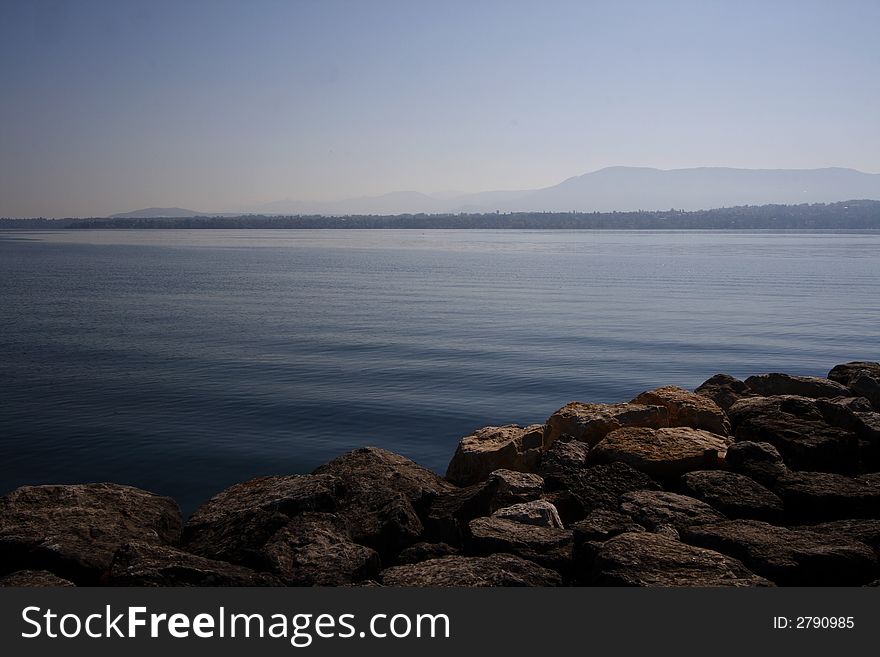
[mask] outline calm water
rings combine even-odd
[[[822,374],[839,361],[880,358],[880,233],[842,233],[437,231],[64,231],[0,234],[0,493],[27,483],[111,480],[175,496],[187,512],[228,484],[263,474],[305,472],[346,450],[366,444],[383,446],[443,471],[460,436],[486,424],[540,422],[568,400],[618,401],[664,383],[693,387],[720,370],[741,376],[763,371]]]

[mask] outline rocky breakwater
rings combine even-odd
[[[308,474],[257,478],[219,492],[184,522],[174,500],[115,483],[22,487],[0,499],[0,584],[11,586],[117,585],[122,586],[547,586],[570,585],[684,586],[866,585],[880,578],[880,363],[850,363],[833,368],[827,378],[770,373],[739,380],[719,373],[693,391],[668,386],[645,392],[623,404],[570,402],[541,425],[485,427],[462,439],[444,478],[399,455],[371,447],[350,452]]]

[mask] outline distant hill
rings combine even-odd
[[[139,218],[177,218],[201,216],[205,216],[205,213],[195,211],[187,209],[174,207],[169,208],[152,207],[129,212],[110,215],[110,219]]]
[[[26,227],[21,222],[31,222],[30,227],[110,228],[265,229],[376,229],[617,229],[784,230],[880,230],[880,200],[851,200],[829,204],[817,204],[742,206],[696,211],[676,210],[590,213],[560,212],[461,213],[333,216],[313,215],[256,215],[166,218],[73,219],[69,220],[0,220],[0,228]]]
[[[825,203],[856,199],[880,199],[880,174],[871,174],[844,168],[802,169],[744,169],[713,167],[665,170],[642,167],[611,167],[570,178],[556,185],[540,189],[432,195],[411,191],[317,203],[291,200],[278,201],[249,209],[252,213],[266,215],[323,215],[327,216],[416,214],[508,212],[598,212],[677,209],[696,210],[747,205]]]
[[[700,210],[716,208],[773,204],[790,205],[839,202],[849,199],[880,199],[880,175],[844,168],[798,169],[744,169],[713,167],[665,170],[642,167],[610,167],[567,179],[559,184],[541,189],[468,193],[425,194],[417,191],[405,191],[324,202],[309,202],[286,199],[250,208],[238,213],[204,213],[182,208],[149,208],[113,215],[109,218],[163,218],[174,217],[260,215],[319,215],[328,216],[515,212],[620,212],[666,210]]]

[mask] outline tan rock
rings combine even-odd
[[[535,472],[540,462],[544,430],[543,425],[531,425],[523,428],[518,425],[507,425],[499,427],[485,427],[462,439],[447,469],[446,479],[458,485],[465,486],[485,480],[495,470],[504,469],[522,472]]]
[[[657,389],[644,392],[633,399],[633,403],[654,406],[662,406],[667,409],[669,417],[669,426],[674,427],[680,426],[706,430],[723,436],[730,435],[730,423],[725,413],[712,399],[676,386],[666,386]]]
[[[664,479],[670,479],[693,470],[704,470],[718,467],[722,464],[727,448],[727,441],[719,435],[703,430],[686,427],[663,428],[657,429],[627,427],[611,432],[590,452],[590,459],[594,462],[610,462],[621,461],[651,476]]]
[[[623,427],[641,427],[658,428],[668,426],[668,411],[663,405],[647,405],[631,403],[620,403],[612,404],[571,402],[554,413],[547,421],[544,437],[544,447],[548,448],[563,435],[569,435],[576,440],[588,443],[591,446],[595,445],[609,433]]]

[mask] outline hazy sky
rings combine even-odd
[[[102,215],[148,206],[179,206],[205,211],[236,210],[283,198],[314,200],[402,190],[439,191],[535,188],[612,164],[669,168],[716,165],[759,168],[843,166],[880,173],[880,4],[877,0],[684,2],[355,1],[77,1],[56,2],[0,0],[0,216]]]

